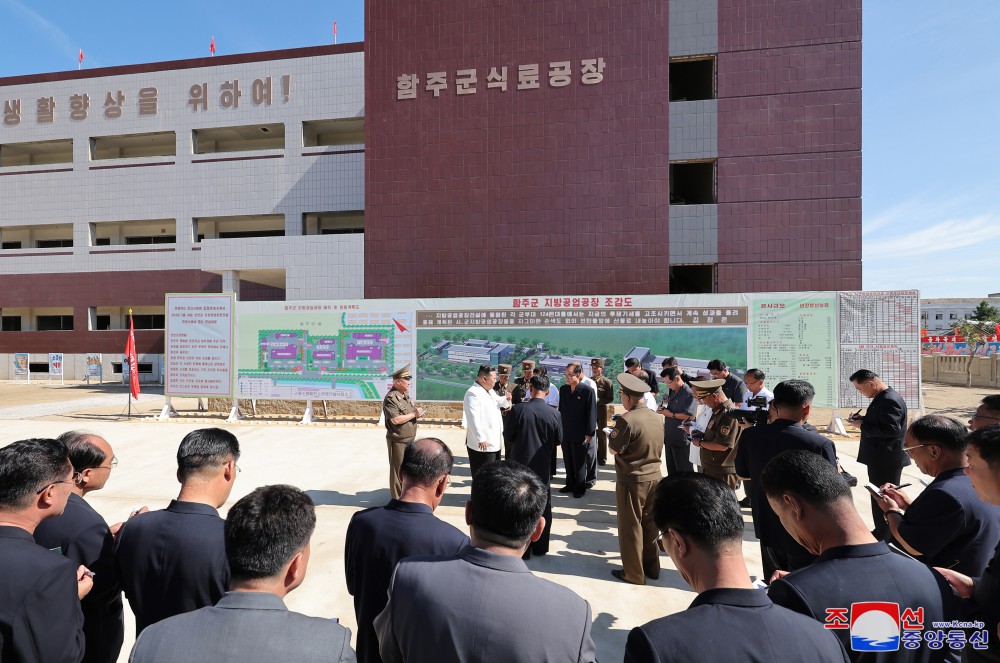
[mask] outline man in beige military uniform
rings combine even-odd
[[[735,459],[738,441],[742,429],[737,418],[729,414],[727,410],[735,410],[736,406],[723,392],[724,379],[692,381],[690,385],[696,397],[713,411],[704,433],[694,432],[692,443],[701,447],[702,472],[725,483],[735,490],[740,487],[740,481],[735,472]]]
[[[498,396],[505,398],[511,391],[509,380],[512,368],[512,366],[508,364],[499,364],[497,370],[498,378],[493,390]]]
[[[598,427],[597,432],[598,439],[597,458],[597,465],[602,466],[607,465],[608,437],[603,429],[608,426],[608,412],[614,399],[614,390],[613,383],[603,375],[605,360],[601,358],[591,358],[591,364],[592,376],[596,386]]]
[[[658,579],[660,570],[656,540],[658,531],[653,520],[653,499],[657,485],[662,477],[661,462],[663,447],[663,419],[644,404],[643,395],[650,390],[648,383],[630,373],[621,373],[616,379],[620,386],[621,402],[627,412],[619,417],[609,439],[609,449],[615,458],[617,519],[623,570],[612,570],[612,575],[620,580],[639,585],[645,584],[645,578]]]
[[[523,360],[521,363],[522,377],[517,378],[514,382],[514,386],[511,392],[511,400],[513,406],[524,401],[529,400],[529,383],[535,367],[535,362],[532,360]]]
[[[386,437],[388,450],[390,470],[390,490],[393,499],[399,499],[402,489],[398,471],[401,466],[406,445],[415,438],[417,427],[416,419],[425,413],[424,408],[416,408],[408,395],[411,377],[409,364],[392,374],[393,381],[392,386],[383,401],[383,411],[387,433]]]

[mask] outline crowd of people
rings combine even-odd
[[[308,494],[290,485],[259,486],[220,516],[240,472],[240,443],[230,431],[211,427],[186,434],[177,449],[178,496],[163,510],[136,509],[124,522],[109,525],[88,503],[87,494],[103,488],[118,462],[109,441],[93,433],[69,432],[56,439],[25,439],[0,448],[0,656],[3,663],[114,662],[124,646],[124,597],[135,616],[136,640],[129,661],[161,663],[204,661],[597,661],[590,604],[571,590],[533,575],[524,560],[549,553],[555,450],[563,451],[565,491],[578,499],[594,485],[602,447],[615,469],[615,504],[622,568],[611,571],[615,580],[638,585],[659,577],[663,552],[697,596],[689,608],[631,629],[624,661],[1000,661],[1000,396],[985,397],[968,425],[934,413],[909,422],[904,401],[871,371],[857,371],[850,381],[871,404],[849,420],[860,429],[860,461],[867,466],[875,530],[864,524],[831,440],[807,424],[815,389],[805,380],[786,380],[767,390],[760,370],[748,371],[742,381],[716,360],[710,380],[685,375],[677,365],[664,365],[655,398],[648,370],[632,365],[616,377],[622,414],[612,411],[613,385],[596,358],[587,377],[579,363],[567,365],[555,408],[549,376],[527,362],[512,383],[509,366],[481,366],[464,403],[472,483],[463,532],[434,515],[451,483],[455,456],[441,439],[416,436],[422,410],[409,401],[409,368],[398,370],[383,404],[390,466],[389,503],[354,513],[345,535],[344,576],[357,618],[356,652],[348,629],[333,620],[288,611],[283,598],[305,580],[317,512]],[[752,578],[744,556],[744,509],[749,509],[766,573]],[[901,469],[911,461],[932,480],[914,500],[900,483]],[[750,501],[743,508],[735,492],[741,485]]]

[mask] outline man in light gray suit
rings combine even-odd
[[[521,558],[530,542],[538,540],[546,524],[543,516],[548,490],[532,470],[514,461],[492,461],[482,466],[474,476],[466,514],[472,545],[451,556],[406,558],[398,564],[390,586],[387,606],[374,622],[384,663],[469,663],[479,661],[529,661],[533,663],[562,662],[593,663],[597,657],[591,634],[591,613],[589,604],[569,589],[533,575]]]
[[[316,524],[315,508],[309,496],[293,486],[274,485],[259,488],[237,502],[229,512],[225,525],[225,547],[231,573],[231,589],[213,606],[174,616],[147,627],[138,638],[129,660],[134,663],[187,663],[191,661],[266,663],[281,660],[299,663],[328,662],[354,663],[356,659],[350,644],[350,631],[331,620],[307,616],[287,610],[282,598],[301,584],[305,576],[310,552],[309,543]]]

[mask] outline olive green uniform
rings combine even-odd
[[[724,413],[728,409],[735,408],[733,402],[729,398],[713,411],[712,416],[707,425],[702,441],[727,446],[727,451],[712,451],[702,447],[700,453],[702,469],[705,474],[720,480],[735,490],[740,487],[740,481],[735,472],[735,459],[738,441],[742,429],[739,425],[739,419]]]
[[[598,441],[597,460],[601,466],[607,463],[608,436],[603,429],[608,426],[608,410],[614,399],[614,390],[613,383],[605,375],[598,378],[593,378],[597,387],[597,419],[598,423],[597,432]]]
[[[645,577],[659,578],[659,553],[655,541],[659,533],[653,521],[653,497],[658,483],[662,477],[661,464],[663,448],[663,418],[641,403],[618,418],[610,435],[609,446],[615,453],[617,519],[624,580],[636,584],[645,584]]]
[[[407,394],[392,388],[383,400],[383,411],[387,432],[386,436],[390,468],[390,487],[392,498],[398,499],[402,493],[401,483],[398,476],[398,471],[402,463],[404,450],[407,444],[415,438],[417,427],[415,418],[398,425],[394,425],[391,420],[398,416],[415,412],[416,408]]]

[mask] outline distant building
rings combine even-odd
[[[934,298],[921,300],[921,310],[920,314],[922,327],[931,335],[939,335],[954,329],[957,324],[971,316],[981,301],[985,301],[994,306],[1000,307],[1000,296],[992,294],[987,298]]]
[[[508,343],[499,343],[482,340],[471,339],[462,344],[448,343],[443,352],[446,359],[453,362],[462,363],[496,364],[504,362],[513,353],[515,346]]]
[[[567,366],[575,361],[580,363],[583,368],[584,375],[588,377],[592,377],[591,364],[592,356],[570,355],[543,355],[538,358],[538,364],[549,372],[550,378],[554,375],[557,376],[563,374]]]

